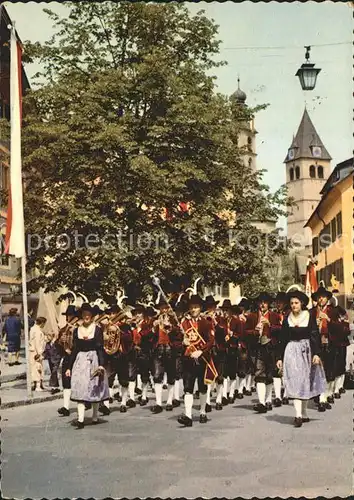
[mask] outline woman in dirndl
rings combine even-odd
[[[93,322],[94,312],[90,304],[84,303],[81,308],[82,325],[75,329],[73,333],[73,347],[70,359],[69,368],[66,372],[66,376],[71,377],[71,400],[77,402],[78,418],[76,425],[78,429],[82,429],[84,425],[85,404],[92,404],[93,415],[92,421],[95,425],[98,421],[98,413],[99,403],[109,400],[109,389],[107,375],[103,367],[104,362],[103,333],[100,327]]]
[[[309,299],[303,292],[296,290],[288,293],[291,313],[283,320],[281,349],[278,355],[277,367],[283,370],[283,380],[285,389],[289,398],[294,400],[294,406],[296,414],[294,422],[295,427],[301,427],[303,423],[309,422],[307,411],[308,401],[318,396],[324,391],[326,384],[326,380],[324,370],[319,356],[320,352],[320,336],[316,322],[312,319],[308,310],[306,309]]]

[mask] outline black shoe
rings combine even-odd
[[[272,409],[272,404],[268,402],[266,404],[267,411],[271,411],[273,408]]]
[[[207,416],[205,414],[201,414],[199,418],[199,422],[202,424],[207,423],[208,421]]]
[[[119,392],[118,392],[116,393],[115,393],[113,397],[115,397],[113,398],[119,402],[123,401],[122,400],[122,398]]]
[[[130,399],[129,399],[126,404],[127,408],[135,408],[136,406],[136,402],[134,400]]]
[[[173,407],[175,408],[180,406],[181,402],[179,400],[173,399],[172,404]]]
[[[104,415],[110,415],[111,412],[109,408],[104,405],[101,405],[99,408],[99,412]]]
[[[286,397],[282,399],[282,404],[285,405],[289,405],[289,399]]]
[[[140,395],[142,394],[142,390],[140,388],[136,387],[135,390],[135,394]]]
[[[70,416],[70,411],[64,407],[62,407],[57,410],[59,415],[64,416]]]
[[[326,411],[326,407],[325,403],[319,403],[318,406],[317,410],[320,412],[324,412]]]
[[[90,410],[92,408],[92,404],[90,403],[85,403],[85,410]]]
[[[278,398],[277,397],[274,401],[274,405],[275,407],[279,407],[282,406],[282,401]]]
[[[340,389],[339,390],[340,395],[341,394],[345,394],[346,393],[346,389],[342,388]]]
[[[15,365],[15,363],[8,363],[8,367],[9,365],[10,367]]]
[[[294,427],[299,428],[301,427],[303,422],[302,418],[296,417],[294,420]]]
[[[233,404],[235,401],[235,396],[231,397],[229,395],[228,399],[228,403],[231,404]]]
[[[165,390],[168,389],[168,385],[164,384],[163,383],[163,387],[161,387]]]
[[[267,413],[267,406],[260,403],[258,403],[253,407],[254,411],[255,411],[259,413]]]
[[[338,393],[335,393],[334,396],[335,399],[341,399],[341,395],[338,391]]]
[[[194,395],[196,399],[199,399],[199,395],[200,395],[199,391],[200,390],[196,391]]]
[[[17,361],[13,364],[18,366],[21,365],[22,365],[22,363],[18,361]]]
[[[162,407],[158,405],[154,405],[151,409],[151,411],[153,414],[157,414],[162,412],[163,410],[163,408]]]
[[[320,403],[320,397],[319,396],[315,396],[317,397],[313,398],[314,403],[317,405]]]
[[[210,413],[212,410],[212,406],[208,404],[206,404],[205,409],[206,413]]]
[[[127,407],[125,405],[121,405],[120,408],[120,412],[122,413],[126,413],[127,411]]]
[[[328,402],[324,403],[326,410],[328,410],[332,409],[332,408],[331,404],[327,401]]]
[[[307,417],[304,418],[303,416],[302,421],[303,423],[307,423],[311,420]]]
[[[334,404],[334,398],[333,396],[329,396],[327,399],[327,402],[331,404]]]
[[[236,397],[238,399],[243,399],[244,397],[243,393],[238,393]]]
[[[223,406],[227,406],[229,403],[227,398],[223,397],[222,400],[222,404]]]
[[[84,427],[84,422],[82,422],[76,421],[74,424],[74,426],[78,429],[83,429]]]
[[[252,391],[245,390],[244,393],[245,396],[252,396]]]
[[[215,409],[219,411],[223,409],[223,405],[220,403],[216,403],[216,405]]]
[[[172,411],[173,410],[173,406],[169,404],[167,404],[165,408],[166,411]]]
[[[192,427],[193,423],[192,419],[191,419],[185,415],[181,415],[177,420],[180,424],[186,427]]]
[[[109,398],[109,402],[111,405],[114,401],[112,397]]]
[[[255,393],[256,392],[256,388],[254,387],[252,387],[251,390],[252,393]]]
[[[54,395],[58,393],[60,393],[60,389],[58,388],[52,388],[51,390],[51,394]]]
[[[141,398],[139,402],[140,406],[146,406],[148,401],[148,399],[143,399]]]

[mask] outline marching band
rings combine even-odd
[[[331,292],[320,286],[311,298],[312,308],[308,307],[309,299],[297,286],[287,292],[279,292],[275,298],[265,291],[252,300],[242,297],[235,306],[227,299],[221,305],[210,295],[203,300],[197,293],[180,295],[178,300],[170,301],[160,293],[157,304],[125,306],[122,301],[104,310],[85,302],[79,309],[69,304],[66,313],[66,326],[60,329],[55,345],[62,365],[63,405],[57,412],[63,417],[70,416],[70,401],[77,403],[77,429],[84,428],[84,411],[92,408],[94,424],[98,421],[98,413],[109,416],[114,399],[120,403],[120,413],[126,413],[137,405],[144,406],[148,404],[148,389],[152,387],[155,399],[151,407],[151,413],[171,412],[181,405],[181,394],[183,389],[183,413],[176,419],[180,425],[190,428],[193,424],[192,412],[194,400],[199,398],[200,407],[199,422],[203,424],[208,422],[207,414],[213,410],[212,395],[216,391],[215,410],[220,411],[237,400],[256,394],[258,401],[253,408],[255,412],[262,414],[293,401],[295,412],[294,427],[300,427],[308,421],[307,405],[310,398],[314,401],[319,412],[328,412],[345,391],[346,352],[350,330],[346,311],[339,307]],[[164,386],[167,390],[167,400],[163,402]],[[118,381],[118,391],[114,393],[116,377]]]

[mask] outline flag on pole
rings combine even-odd
[[[5,253],[13,255],[17,258],[25,257],[25,237],[24,220],[23,197],[22,174],[21,151],[21,133],[22,111],[22,49],[17,39],[15,30],[13,26],[9,26],[11,35],[10,38],[10,116],[11,134],[10,157],[10,170],[9,199],[7,217],[5,248]]]
[[[310,300],[310,304],[312,303],[311,296],[318,288],[318,285],[315,270],[315,264],[310,258],[307,264],[305,291],[306,295],[308,296]]]

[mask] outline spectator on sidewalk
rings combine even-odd
[[[21,321],[18,315],[18,308],[11,308],[9,312],[9,316],[5,321],[3,331],[3,342],[7,341],[8,347],[8,366],[18,365],[22,365],[19,359],[21,344]]]
[[[55,333],[51,333],[46,335],[46,343],[44,353],[44,357],[48,362],[51,374],[49,384],[51,389],[51,393],[54,394],[59,393],[60,391],[59,387],[58,372],[61,360],[61,355],[57,347]]]
[[[45,336],[43,330],[43,328],[47,320],[43,317],[37,317],[35,324],[31,329],[29,335],[29,359],[30,363],[31,375],[32,389],[38,391],[43,391],[43,358],[45,347]]]

